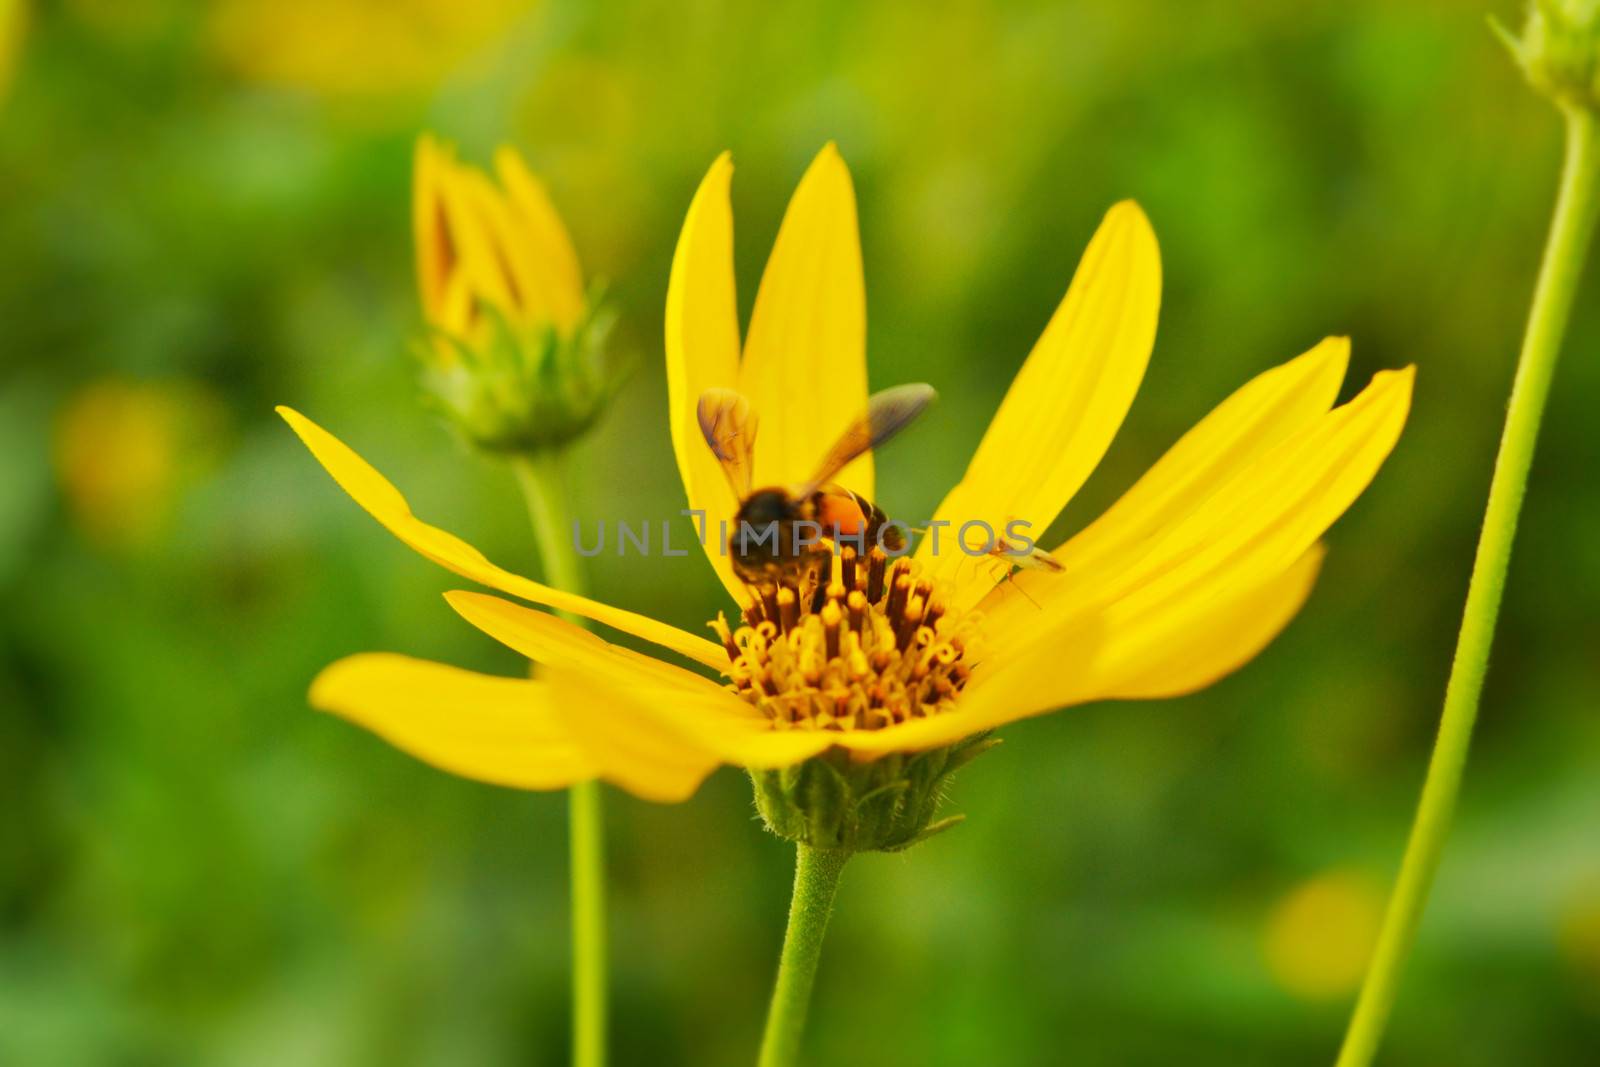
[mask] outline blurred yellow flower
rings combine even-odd
[[[936,554],[926,537],[914,559],[842,561],[821,605],[787,587],[755,596],[735,579],[715,536],[705,539],[710,563],[745,616],[737,630],[715,621],[717,641],[505,572],[460,539],[417,518],[399,491],[345,445],[294,410],[279,409],[321,463],[359,504],[410,547],[460,575],[534,603],[584,616],[720,673],[728,683],[609,643],[550,614],[477,592],[449,593],[449,604],[472,624],[541,665],[536,679],[494,678],[397,655],[361,654],[333,664],[312,685],[311,703],[362,724],[424,760],[476,779],[543,790],[598,776],[651,800],[681,801],[724,762],[763,772],[782,769],[780,787],[823,763],[842,779],[956,749],[1001,724],[1090,700],[1170,697],[1202,688],[1247,662],[1291,620],[1309,593],[1323,555],[1318,538],[1361,493],[1397,441],[1409,409],[1413,370],[1382,372],[1348,404],[1332,407],[1347,368],[1348,342],[1335,338],[1246,384],[1181,439],[1115,506],[1053,553],[1064,572],[1024,571],[1010,580],[955,551]],[[715,521],[738,506],[696,424],[696,400],[711,387],[738,388],[762,415],[756,485],[797,485],[866,404],[865,301],[853,187],[845,164],[830,144],[806,172],[780,228],[742,345],[735,303],[729,157],[716,160],[691,203],[672,267],[665,314],[670,433],[689,504]],[[1109,210],[1066,295],[1014,382],[965,473],[938,509],[936,521],[1049,524],[1099,463],[1139,388],[1153,344],[1160,293],[1159,249],[1143,211],[1128,201]],[[870,454],[840,476],[845,487],[872,499],[874,476]],[[906,795],[889,788],[872,799],[893,809]]]
[[[1270,972],[1282,988],[1305,1000],[1323,1000],[1346,996],[1358,988],[1375,944],[1383,913],[1384,897],[1372,881],[1358,872],[1335,870],[1320,874],[1292,889],[1274,905],[1263,931],[1263,949]]]
[[[0,0],[0,101],[4,100],[11,85],[20,56],[23,37],[26,29],[27,15],[25,0]]]
[[[1592,877],[1583,883],[1565,902],[1558,920],[1557,943],[1562,955],[1576,971],[1592,981],[1600,982],[1600,878]]]
[[[424,134],[416,145],[413,190],[413,217],[419,289],[425,317],[431,326],[451,336],[475,341],[490,330],[489,312],[504,316],[512,326],[527,329],[551,324],[563,335],[574,329],[584,310],[584,288],[579,261],[568,233],[545,189],[511,146],[501,146],[494,157],[499,186],[480,170],[457,161],[453,147]]]
[[[88,536],[105,545],[122,546],[141,543],[160,533],[173,507],[175,495],[194,459],[197,418],[209,407],[190,387],[176,384],[105,380],[88,385],[69,398],[58,413],[55,430],[55,459],[59,482],[76,521]]]
[[[529,0],[223,0],[211,6],[210,39],[219,57],[234,71],[255,81],[304,89],[331,96],[373,96],[427,90],[474,52],[494,40],[532,6]]]

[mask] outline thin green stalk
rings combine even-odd
[[[1337,1067],[1366,1067],[1374,1057],[1396,996],[1401,969],[1412,947],[1450,825],[1470,745],[1519,514],[1551,380],[1600,205],[1600,131],[1591,112],[1566,107],[1566,152],[1558,199],[1539,274],[1497,458],[1436,743],[1396,887],[1389,902],[1379,940],[1337,1062]]]
[[[606,928],[603,803],[598,781],[574,784],[569,791],[570,892],[572,933],[572,1062],[575,1067],[603,1067],[607,1053],[607,932]],[[552,585],[568,592],[581,593],[585,590],[567,515],[562,456],[549,452],[518,458],[513,465],[526,502],[547,581]],[[584,625],[585,620],[563,613],[568,620]]]
[[[758,1061],[759,1067],[790,1067],[797,1062],[818,962],[841,871],[851,853],[843,850],[818,850],[803,844],[797,846],[796,876],[785,938]]]

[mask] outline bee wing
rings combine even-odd
[[[754,445],[759,422],[757,414],[746,397],[732,389],[714,388],[703,393],[698,401],[697,414],[699,425],[706,442],[718,460],[734,494],[741,502],[750,495],[752,484]]]
[[[880,446],[911,422],[936,398],[936,391],[930,386],[921,382],[894,387],[878,392],[869,398],[866,412],[848,427],[824,458],[809,483],[795,494],[801,497],[809,495],[831,479],[849,463],[869,450]]]

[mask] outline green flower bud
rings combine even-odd
[[[562,447],[591,426],[620,383],[623,369],[606,358],[605,344],[612,322],[596,287],[584,288],[580,264],[567,231],[544,187],[509,146],[496,152],[494,176],[457,160],[453,149],[425,135],[417,144],[413,206],[419,292],[430,335],[420,349],[424,388],[431,401],[470,442],[490,453],[525,454]]]
[[[559,448],[581,435],[596,421],[625,377],[625,369],[606,356],[606,340],[615,317],[593,300],[573,331],[563,332],[548,324],[518,325],[492,309],[485,311],[486,327],[470,339],[437,332],[417,349],[422,366],[421,383],[427,398],[470,443],[491,453],[519,455]]]
[[[816,849],[850,851],[900,851],[961,822],[963,815],[934,820],[949,775],[1000,742],[982,733],[943,748],[913,753],[897,753],[872,762],[854,762],[844,750],[835,749],[797,765],[775,770],[751,771],[756,806],[768,829],[779,836]]]
[[[1516,37],[1496,21],[1491,20],[1491,26],[1513,55],[1534,87],[1563,107],[1600,111],[1600,0],[1533,0],[1521,38]]]

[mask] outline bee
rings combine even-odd
[[[881,545],[892,554],[905,549],[904,533],[878,507],[862,495],[832,483],[832,479],[854,459],[879,446],[915,419],[937,395],[927,384],[907,384],[882,391],[869,398],[866,411],[848,427],[825,456],[809,481],[797,488],[771,487],[752,490],[752,472],[758,417],[748,399],[732,389],[709,389],[699,398],[697,414],[702,433],[740,503],[728,547],[734,573],[747,584],[785,583],[797,585],[828,562],[832,549],[816,540],[828,534]]]

